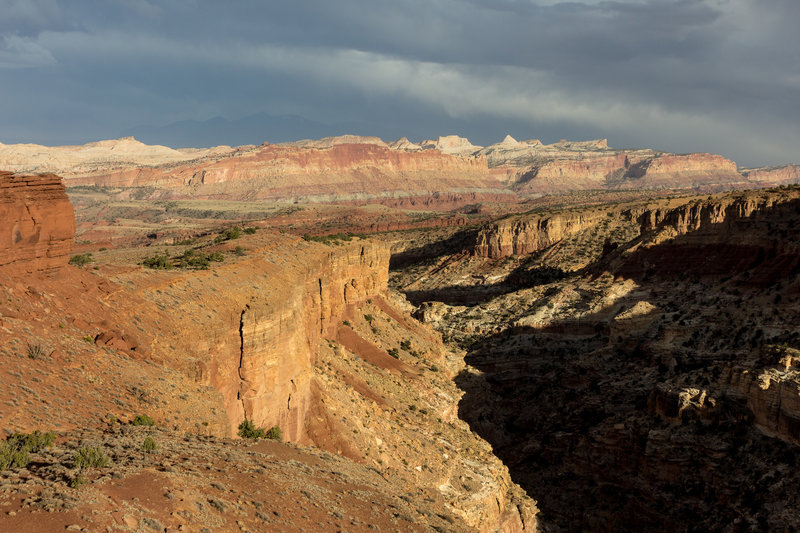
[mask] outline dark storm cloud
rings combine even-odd
[[[608,136],[613,145],[646,145],[673,151],[714,150],[750,164],[788,162],[797,158],[800,84],[800,38],[794,27],[800,19],[800,3],[788,0],[633,0],[579,2],[507,0],[337,0],[296,0],[292,2],[171,0],[39,1],[0,0],[0,141],[77,142],[118,135],[136,126],[218,116],[236,118],[260,112],[301,115],[321,122],[374,125],[377,135],[429,136],[470,131],[481,144],[494,141],[504,122],[515,135],[555,140],[560,137]]]

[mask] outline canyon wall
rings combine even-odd
[[[485,160],[480,158],[458,158],[433,150],[414,152],[398,151],[376,144],[362,143],[358,144],[333,144],[325,148],[269,145],[240,151],[230,156],[198,160],[187,163],[170,163],[94,172],[69,178],[69,185],[89,185],[119,187],[155,187],[159,189],[151,194],[155,198],[209,198],[235,200],[341,202],[380,202],[394,198],[431,196],[435,193],[482,193],[495,195],[503,190],[488,174]]]
[[[755,185],[763,185],[770,186],[795,184],[800,183],[800,165],[786,165],[782,166],[742,170],[743,175]]]
[[[645,151],[619,151],[610,149],[597,152],[552,154],[541,157],[539,161],[506,173],[517,176],[513,188],[521,193],[544,193],[586,189],[628,189],[635,188],[658,189],[674,189],[707,187],[728,189],[738,186],[746,186],[748,182],[738,171],[734,162],[720,156],[700,153],[683,155],[667,154],[656,154]],[[496,167],[495,172],[504,167]]]
[[[199,381],[213,387],[221,393],[229,422],[229,434],[235,434],[238,424],[246,418],[262,426],[280,425],[287,439],[300,442],[306,438],[306,416],[310,402],[312,373],[320,338],[331,331],[341,318],[344,306],[357,304],[386,290],[388,272],[389,248],[379,243],[361,242],[331,249],[300,242],[293,254],[290,244],[295,238],[273,235],[274,243],[265,251],[240,261],[236,266],[224,264],[211,271],[170,274],[160,283],[144,290],[144,297],[166,307],[179,322],[178,337],[185,343],[184,371]],[[174,331],[164,331],[163,335],[175,335]],[[280,253],[269,252],[282,246]]]
[[[279,425],[292,441],[304,440],[306,436],[306,417],[311,399],[311,378],[320,336],[333,337],[335,328],[342,319],[345,306],[360,304],[386,290],[388,274],[389,248],[381,245],[366,242],[357,246],[350,246],[308,263],[301,274],[279,298],[256,292],[242,310],[239,329],[241,350],[237,375],[217,375],[211,384],[234,392],[229,383],[238,381],[237,398],[228,397],[228,410],[232,428],[246,417],[260,425]],[[217,359],[230,359],[230,354],[218,353]],[[216,361],[217,368],[223,365],[222,361]]]
[[[0,172],[0,225],[3,229],[0,235],[0,266],[6,274],[14,272],[25,274],[54,271],[67,264],[72,247],[75,230],[73,207],[67,196],[61,179],[54,175],[19,176],[9,172]]]
[[[494,259],[540,251],[579,232],[592,228],[609,218],[638,221],[640,234],[647,237],[648,245],[658,244],[684,235],[681,245],[692,239],[708,240],[712,236],[719,242],[733,235],[731,246],[744,247],[752,245],[760,247],[774,237],[768,234],[755,236],[754,231],[733,233],[741,227],[766,217],[776,219],[775,209],[795,212],[800,191],[792,190],[717,195],[712,197],[662,200],[654,204],[642,202],[605,208],[574,209],[542,214],[514,215],[485,226],[479,230],[471,251],[475,255]]]
[[[260,231],[243,244],[252,247],[245,257],[198,272],[131,272],[118,281],[145,280],[144,298],[167,310],[176,323],[157,327],[154,336],[182,356],[176,363],[199,384],[220,393],[228,421],[227,434],[235,434],[238,424],[247,417],[260,427],[280,426],[286,440],[313,445],[388,472],[399,485],[418,487],[445,501],[456,514],[477,531],[536,532],[536,507],[514,483],[486,443],[475,438],[455,415],[458,394],[446,372],[445,349],[438,336],[403,314],[402,308],[387,292],[390,245],[364,240],[327,245]]]
[[[578,211],[566,211],[558,213],[542,215],[514,216],[483,227],[478,233],[472,253],[480,257],[495,259],[516,255],[533,253],[544,249],[573,234],[595,225],[606,216],[606,211],[587,209]]]

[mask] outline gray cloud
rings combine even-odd
[[[14,68],[15,76],[0,89],[0,141],[77,142],[121,134],[135,126],[220,116],[237,118],[258,112],[301,115],[324,122],[374,124],[377,136],[404,131],[410,135],[435,136],[457,126],[476,135],[475,142],[490,143],[503,123],[518,136],[555,140],[562,137],[606,136],[615,145],[644,145],[674,151],[714,151],[749,165],[797,161],[800,82],[800,40],[794,26],[800,18],[800,3],[790,0],[635,0],[577,2],[508,0],[342,0],[335,2],[304,0],[266,4],[255,0],[222,3],[208,0],[136,1],[0,1],[0,68]]]

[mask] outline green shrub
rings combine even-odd
[[[236,248],[234,250],[234,254],[238,256],[242,256],[246,255],[245,250],[242,246],[236,246]]]
[[[37,430],[29,434],[16,433],[7,438],[6,442],[20,450],[27,451],[33,453],[37,453],[43,449],[52,446],[56,439],[55,432],[49,432],[43,433]]]
[[[173,266],[169,257],[165,252],[164,254],[160,255],[149,256],[144,259],[141,264],[147,268],[156,269],[160,269],[167,270],[173,268]]]
[[[282,441],[283,437],[281,428],[277,426],[272,426],[266,433],[266,438],[271,440]]]
[[[159,447],[152,437],[147,437],[143,440],[142,447],[143,451],[147,453],[154,451]]]
[[[30,459],[29,455],[27,451],[20,450],[5,440],[4,442],[0,442],[0,472],[8,468],[24,468],[29,463]]]
[[[27,354],[28,358],[36,360],[41,358],[45,356],[46,352],[45,348],[41,345],[37,343],[38,344],[27,344]]]
[[[369,314],[364,314],[363,316],[366,321],[371,324],[372,323],[374,319],[373,315]]]
[[[403,340],[400,344],[401,349],[408,351],[411,349],[411,345],[410,341],[406,340]]]
[[[198,253],[195,249],[187,249],[179,259],[178,266],[181,268],[207,270],[210,266],[210,261],[219,262],[224,261],[224,255],[219,252],[213,252],[209,254]]]
[[[56,439],[56,435],[52,432],[43,433],[37,430],[30,434],[16,433],[10,436],[4,441],[0,443],[0,471],[10,468],[24,468],[30,461],[30,453],[37,453],[43,449],[51,446]]]
[[[244,233],[250,235],[255,234],[258,229],[257,227],[247,227],[243,229]]]
[[[80,449],[74,456],[75,467],[82,471],[88,470],[90,468],[100,468],[108,466],[110,463],[110,459],[104,452],[101,447],[92,447],[88,446]]]
[[[225,240],[233,240],[237,239],[241,237],[242,231],[240,227],[234,226],[235,227],[225,230],[222,234]]]
[[[266,434],[264,428],[257,428],[251,420],[245,419],[238,427],[238,435],[243,438],[256,439],[261,438],[265,438]]]
[[[135,426],[154,426],[155,424],[154,420],[150,416],[146,415],[138,415],[132,420],[131,424]]]
[[[397,349],[395,348],[390,348],[387,353],[392,357],[396,359],[399,359],[399,353]]]
[[[71,257],[69,261],[69,264],[81,267],[86,265],[89,263],[93,262],[92,253],[87,253],[85,254],[78,254]]]
[[[141,448],[143,452],[143,459],[146,460],[147,454],[155,451],[158,447],[157,443],[153,438],[148,436],[144,439],[142,443]]]

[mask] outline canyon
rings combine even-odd
[[[26,467],[0,470],[0,529],[146,530],[231,531],[370,530],[518,532],[791,530],[800,526],[794,506],[800,425],[800,335],[795,327],[800,311],[800,191],[796,166],[742,170],[723,156],[609,148],[605,140],[546,144],[510,138],[484,148],[457,136],[387,143],[376,137],[343,136],[275,145],[181,149],[144,145],[130,138],[66,147],[0,144],[0,213],[5,233],[0,240],[0,420],[6,433],[54,430],[57,440]],[[87,444],[105,449],[112,464],[82,473],[72,457]],[[236,437],[242,422],[280,430],[285,443]],[[156,439],[157,452],[141,451],[144,438]],[[155,424],[143,427],[133,422],[145,413]]]
[[[466,347],[468,366],[455,380],[465,392],[459,411],[475,431],[488,440],[522,487],[539,502],[542,523],[569,531],[792,530],[799,518],[787,505],[794,497],[798,416],[796,355],[800,260],[796,240],[800,209],[800,192],[790,189],[679,198],[512,216],[467,235],[455,248],[394,272],[392,284],[420,306],[416,316]]]

